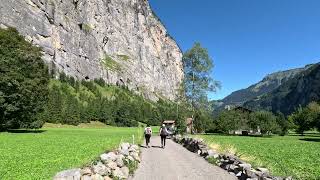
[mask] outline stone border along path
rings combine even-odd
[[[229,172],[229,174],[236,176],[240,180],[292,180],[292,177],[276,177],[271,175],[268,169],[264,168],[255,168],[257,169],[252,168],[251,164],[246,163],[234,155],[230,154],[220,154],[215,151],[211,149],[202,141],[204,140],[185,136],[185,137],[178,135],[172,139],[176,142],[182,145],[190,151],[195,153],[209,161],[213,162],[225,170]]]
[[[119,179],[128,179],[130,174],[129,164],[135,163],[136,164],[140,162],[139,149],[140,149],[137,145],[133,145],[128,143],[122,143],[117,151],[101,154],[99,160],[92,163],[88,166],[81,169],[80,168],[67,170],[57,173],[53,179],[56,180],[111,180],[112,178]]]
[[[210,164],[201,157],[189,151],[180,145],[168,139],[167,144],[165,149],[159,148],[160,142],[160,137],[152,137],[151,142],[152,148],[142,148],[142,160],[139,167],[135,173],[134,176],[129,178],[131,180],[237,180],[237,178],[219,167]]]

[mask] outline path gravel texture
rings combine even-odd
[[[139,166],[139,167],[135,173],[134,177],[131,177],[130,180],[236,180],[237,178],[229,174],[221,168],[208,163],[205,159],[201,157],[196,154],[189,151],[182,146],[176,143],[171,140],[167,140],[167,144],[165,150],[159,147],[161,143],[160,137],[156,136],[151,138],[151,148],[142,148],[142,161]]]

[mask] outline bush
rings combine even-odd
[[[19,128],[28,128],[33,126],[35,121],[37,121],[36,116],[38,113],[42,111],[46,101],[47,102],[49,77],[48,69],[41,58],[41,49],[24,40],[24,39],[14,28],[9,28],[7,29],[0,29],[0,105],[0,129]]]
[[[320,106],[319,104],[315,102],[311,102],[308,106],[304,107],[305,108],[300,107],[292,114],[289,117],[290,121],[294,123],[295,125],[296,132],[302,135],[305,133],[303,132],[314,128],[318,128],[316,129],[320,130],[320,124],[319,120],[320,116]]]
[[[257,127],[259,127],[261,131],[262,134],[266,134],[277,133],[279,130],[279,125],[277,124],[276,117],[273,113],[266,111],[258,111],[256,112],[255,112],[250,115],[249,124],[250,124],[252,129],[257,129]]]

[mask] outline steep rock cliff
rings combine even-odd
[[[66,73],[68,75],[81,79],[91,80],[101,77],[109,83],[123,85],[127,85],[129,88],[141,93],[146,97],[155,100],[159,97],[164,97],[173,100],[175,99],[177,91],[184,76],[182,66],[182,53],[175,41],[168,35],[167,31],[163,25],[153,13],[147,0],[0,0],[0,27],[14,27],[30,41],[44,48],[44,58],[48,65]]]

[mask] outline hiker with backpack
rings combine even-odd
[[[144,135],[145,133],[146,147],[149,148],[150,148],[149,143],[150,143],[150,139],[152,134],[152,130],[150,126],[148,124],[146,128],[145,127]]]
[[[159,135],[161,136],[161,147],[164,148],[165,148],[166,143],[166,139],[169,134],[169,133],[164,123],[160,129]]]

